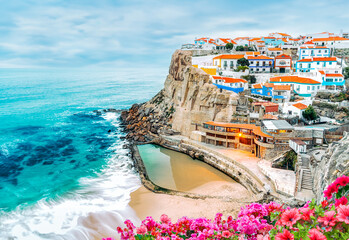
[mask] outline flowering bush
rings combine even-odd
[[[126,228],[116,228],[122,240],[130,239],[133,240],[153,240],[157,239],[161,240],[180,239],[196,240],[215,239],[225,240],[230,239],[241,240],[245,239],[254,240],[301,240],[315,240],[338,239],[349,240],[349,207],[348,203],[349,185],[349,177],[343,176],[334,181],[324,192],[325,199],[322,203],[317,205],[314,200],[301,208],[296,208],[284,207],[281,205],[273,202],[266,204],[253,203],[242,208],[236,220],[230,216],[225,219],[222,218],[222,214],[218,213],[214,220],[203,218],[194,219],[186,217],[180,218],[177,222],[173,223],[167,215],[160,216],[160,222],[156,222],[153,218],[149,217],[142,221],[141,226],[137,228],[129,220],[125,221]],[[113,238],[107,238],[103,240],[113,240]]]

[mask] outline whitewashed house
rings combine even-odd
[[[302,97],[308,98],[310,97],[314,97],[318,91],[319,91],[321,86],[321,82],[314,80],[310,78],[301,77],[293,75],[294,76],[282,76],[274,77],[270,78],[270,83],[272,83],[275,85],[287,85],[291,86],[292,91]]]
[[[307,149],[307,146],[305,142],[299,139],[291,139],[290,138],[289,143],[290,148],[294,150],[297,154],[306,153]]]

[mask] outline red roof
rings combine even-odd
[[[220,55],[216,57],[212,58],[215,59],[239,59],[244,58],[244,55],[239,55],[227,54],[224,54]]]
[[[334,41],[349,41],[349,39],[341,37],[329,37],[327,38],[315,38],[311,41],[315,42],[319,42]]]
[[[320,84],[320,82],[313,80],[313,79],[296,76],[279,76],[281,77],[276,77],[270,78],[270,82],[275,83],[296,83],[313,84]]]
[[[283,54],[276,56],[275,59],[283,59],[287,58],[288,59],[292,59],[289,55]]]
[[[325,75],[327,76],[325,77],[345,77],[341,74],[339,74],[333,73],[335,74],[331,73],[333,74],[330,73]]]
[[[298,62],[310,62],[325,61],[337,61],[336,57],[319,57],[315,58],[311,58],[298,60]]]
[[[262,89],[262,85],[260,84],[254,84],[252,87],[255,89]]]
[[[269,48],[268,51],[282,51],[282,49],[280,48]]]
[[[272,60],[274,59],[266,56],[259,55],[261,56],[255,56],[257,57],[253,56],[247,56],[247,59],[252,60]]]
[[[276,90],[291,90],[291,86],[289,85],[274,85],[273,89]]]
[[[269,102],[254,102],[253,105],[258,106],[278,106],[278,104],[277,103]]]
[[[306,109],[308,106],[304,104],[300,103],[296,103],[296,104],[291,105],[301,110]]]
[[[324,75],[326,73],[322,70],[319,70],[320,74]]]

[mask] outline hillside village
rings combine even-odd
[[[233,95],[237,94],[239,99],[234,114],[229,122],[204,121],[191,138],[209,145],[241,150],[252,153],[255,157],[272,162],[273,167],[296,170],[296,187],[297,191],[313,189],[314,181],[311,171],[312,166],[311,161],[321,158],[330,143],[342,139],[345,132],[349,130],[349,93],[348,89],[349,67],[349,38],[348,33],[335,34],[326,32],[293,37],[285,33],[272,33],[264,37],[252,37],[220,38],[214,39],[207,37],[195,39],[193,44],[182,44],[182,50],[192,51],[192,66],[202,70],[210,75],[211,82],[222,92],[229,92]],[[298,156],[297,167],[294,160],[290,165],[287,161],[290,155],[290,148]],[[265,175],[272,170],[267,169]]]

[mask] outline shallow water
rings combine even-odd
[[[122,147],[127,142],[121,138],[125,134],[119,131],[119,113],[111,112],[99,114],[93,111],[110,108],[125,109],[136,103],[147,101],[161,89],[166,75],[166,69],[110,70],[34,69],[1,69],[0,76],[0,239],[60,239],[63,235],[72,230],[84,233],[76,238],[70,236],[63,239],[89,239],[86,228],[79,223],[78,219],[99,211],[105,211],[114,213],[127,211],[129,217],[133,214],[127,205],[130,199],[129,194],[140,186],[139,178],[133,168],[127,150]]]
[[[138,148],[142,159],[146,168],[149,178],[156,184],[162,187],[169,189],[188,192],[203,185],[214,182],[235,183],[231,178],[207,164],[198,160],[194,160],[190,156],[152,144],[147,144],[145,145],[139,145]]]

